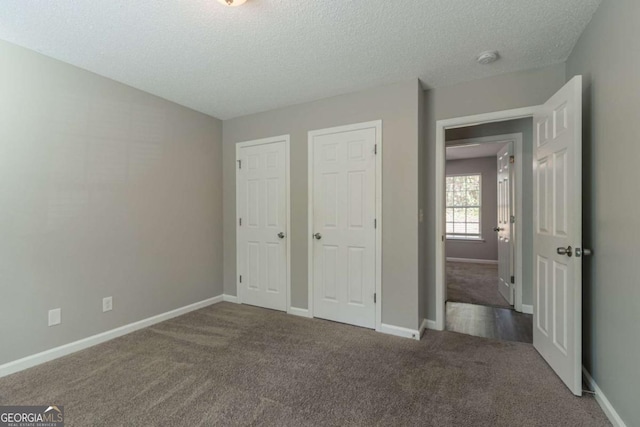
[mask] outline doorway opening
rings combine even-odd
[[[522,135],[532,135],[530,158],[522,163],[531,165],[532,172],[531,189],[532,204],[530,211],[524,206],[523,213],[532,212],[532,245],[523,245],[523,252],[531,248],[529,256],[523,253],[524,267],[531,261],[531,274],[523,273],[523,285],[530,279],[532,284],[533,346],[575,395],[582,395],[581,367],[582,363],[582,257],[592,254],[582,246],[582,76],[575,76],[542,105],[436,121],[435,167],[435,226],[437,239],[435,243],[435,270],[436,318],[434,328],[442,331],[445,327],[446,297],[445,208],[446,131],[455,129],[533,117],[532,131]]]
[[[530,214],[525,212],[524,206],[530,209],[530,192],[532,170],[522,165],[525,154],[531,154],[532,119],[523,119],[462,127],[446,131],[445,204],[446,301],[445,328],[452,331],[491,338],[532,343],[532,315],[522,311],[530,312],[531,282],[524,279],[525,270],[530,270],[530,264],[523,268],[523,247],[531,244]]]

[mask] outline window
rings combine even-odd
[[[468,175],[455,175],[446,177],[446,233],[448,239],[456,239],[477,240],[481,239],[480,219],[481,205],[481,174],[470,174]]]

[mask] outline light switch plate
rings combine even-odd
[[[57,325],[61,323],[61,310],[62,309],[59,308],[55,309],[49,310],[48,317],[48,326],[53,326]]]
[[[102,307],[103,305],[103,312],[111,311],[113,308],[113,301],[112,297],[104,297],[103,300]]]

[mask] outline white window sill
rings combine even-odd
[[[475,243],[485,243],[486,241],[485,239],[479,238],[461,238],[447,237],[446,240],[449,241],[456,242]]]

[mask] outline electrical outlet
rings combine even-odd
[[[55,309],[49,310],[48,315],[48,326],[53,326],[57,325],[61,323],[61,310],[62,309],[59,308]]]
[[[104,297],[102,303],[103,312],[111,311],[113,308],[113,302],[112,297]]]

